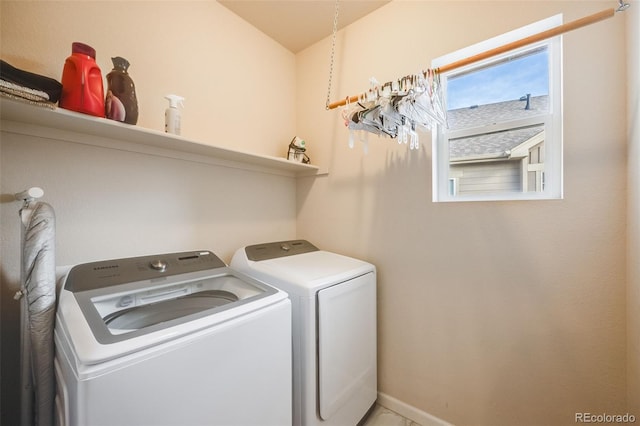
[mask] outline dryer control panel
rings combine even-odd
[[[245,250],[248,259],[252,261],[259,261],[301,254],[309,252],[318,251],[318,248],[306,240],[293,240],[289,241],[283,241],[247,246]]]

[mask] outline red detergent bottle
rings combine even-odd
[[[103,81],[100,69],[95,61],[95,50],[91,47],[83,43],[75,42],[72,45],[72,55],[66,59],[62,76],[62,91],[59,103],[60,107],[78,112],[100,117],[105,117],[104,94]]]

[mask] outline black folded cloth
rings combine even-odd
[[[47,93],[49,97],[49,101],[55,103],[60,99],[62,88],[62,84],[54,79],[19,69],[12,66],[3,60],[0,60],[0,79],[31,89],[38,90]]]

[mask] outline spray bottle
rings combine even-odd
[[[165,109],[165,132],[180,135],[181,131],[181,116],[180,111],[178,108],[178,104],[183,107],[185,107],[183,103],[184,99],[183,97],[176,95],[171,94],[165,96],[165,99],[169,100],[170,104],[169,108]]]

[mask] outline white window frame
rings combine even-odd
[[[460,137],[466,134],[481,133],[478,129],[469,129],[450,131],[443,126],[435,126],[432,132],[432,154],[433,168],[432,172],[433,202],[480,201],[558,199],[563,199],[562,116],[562,35],[496,56],[441,75],[442,90],[446,94],[447,86],[447,76],[454,75],[488,65],[523,52],[546,46],[548,50],[549,64],[549,114],[528,119],[494,124],[483,128],[481,132],[486,132],[492,128],[496,129],[518,127],[524,125],[545,124],[544,173],[544,192],[515,192],[480,195],[461,195],[456,193],[451,195],[449,191],[450,185],[449,139]],[[437,68],[445,65],[527,37],[562,24],[562,15],[559,14],[441,57],[432,61],[431,68]]]

